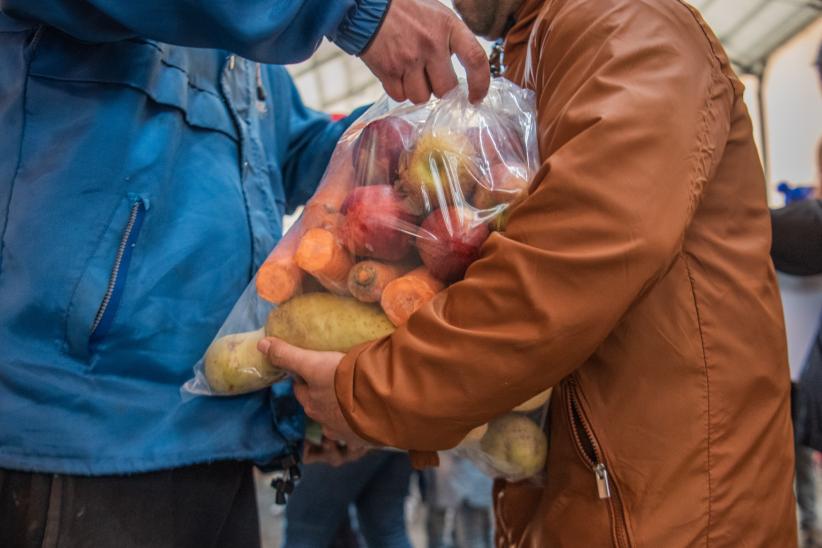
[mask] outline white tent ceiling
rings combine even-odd
[[[691,0],[692,4],[698,9],[720,39],[734,62],[741,71],[756,74],[760,74],[769,55],[807,26],[822,14],[822,0]]]
[[[808,25],[822,15],[822,0],[691,0],[692,4],[700,11],[722,41],[739,71],[760,74],[769,55]],[[328,112],[348,112],[357,106],[374,100],[381,95],[383,89],[360,60],[346,56],[330,43],[325,41],[313,57],[306,62],[289,67],[306,104]]]

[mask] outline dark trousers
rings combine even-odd
[[[302,478],[288,501],[286,508],[286,532],[283,548],[327,548],[347,515],[350,503],[356,506],[359,530],[369,548],[410,548],[411,544],[406,530],[404,511],[406,498],[408,494],[411,467],[408,455],[404,453],[375,450],[357,460],[337,467],[319,463],[305,465]]]
[[[220,462],[163,471],[125,476],[104,476],[94,477],[32,473],[0,469],[0,548],[200,548],[205,547],[260,548],[259,525],[251,464],[242,462]]]
[[[795,451],[795,487],[801,530],[812,531],[818,528],[816,508],[816,485],[814,471],[813,450],[801,444],[796,434],[794,439]],[[792,383],[791,390],[791,398],[792,416],[795,431],[798,415],[798,396],[800,388],[797,383]]]

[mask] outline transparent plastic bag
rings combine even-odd
[[[204,357],[195,365],[195,376],[183,386],[183,395],[236,395],[262,389],[283,378],[283,372],[270,365],[255,347],[265,333],[306,349],[346,351],[361,343],[387,336],[444,287],[463,278],[467,268],[478,256],[480,246],[493,231],[503,231],[511,210],[526,195],[529,181],[537,166],[536,121],[533,94],[504,79],[493,79],[487,98],[477,106],[469,103],[464,83],[442,99],[434,99],[423,105],[398,104],[385,97],[373,105],[340,139],[321,183],[299,219],[270,254],[226,320]],[[482,450],[468,444],[459,450],[468,455]],[[482,461],[489,472],[494,457]]]
[[[500,477],[512,482],[537,477],[544,471],[548,448],[548,441],[544,430],[552,389],[549,388],[511,411],[494,419],[488,423],[472,430],[466,437],[453,451],[472,460],[477,467],[491,477]]]

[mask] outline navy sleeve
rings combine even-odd
[[[771,255],[777,270],[791,275],[813,275],[822,273],[822,200],[805,200],[793,203],[783,208],[771,211],[772,227],[772,244]]]
[[[287,155],[282,168],[287,210],[290,214],[297,206],[304,204],[313,194],[327,166],[337,142],[349,125],[366,110],[367,106],[358,108],[348,116],[333,123],[328,115],[310,109],[304,105],[296,88],[292,81],[290,85],[291,93],[291,109],[289,129],[289,141]]]
[[[358,54],[366,47],[377,30],[386,11],[389,0],[71,0],[2,0],[0,10],[7,16],[52,26],[78,39],[93,42],[102,42],[141,37],[176,45],[227,50],[255,61],[277,64],[291,63],[306,59],[314,52],[324,37],[328,37],[349,54]]]

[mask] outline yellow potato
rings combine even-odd
[[[480,447],[489,464],[499,472],[501,476],[513,481],[524,479],[538,473],[544,468],[547,455],[547,439],[544,433],[536,423],[527,417],[516,413],[510,413],[494,419],[489,423],[487,431],[480,441]]]
[[[230,395],[247,393],[267,387],[285,377],[285,372],[271,365],[265,356],[257,350],[256,345],[265,336],[263,328],[256,331],[226,335],[219,338],[211,344],[204,358],[204,372],[209,386],[214,393]]]
[[[328,293],[307,293],[294,298],[275,309],[270,313],[265,329],[266,335],[279,338],[295,346],[309,350],[345,352],[362,343],[381,338],[393,332],[394,326],[378,306],[364,303],[350,297],[339,296]]]

